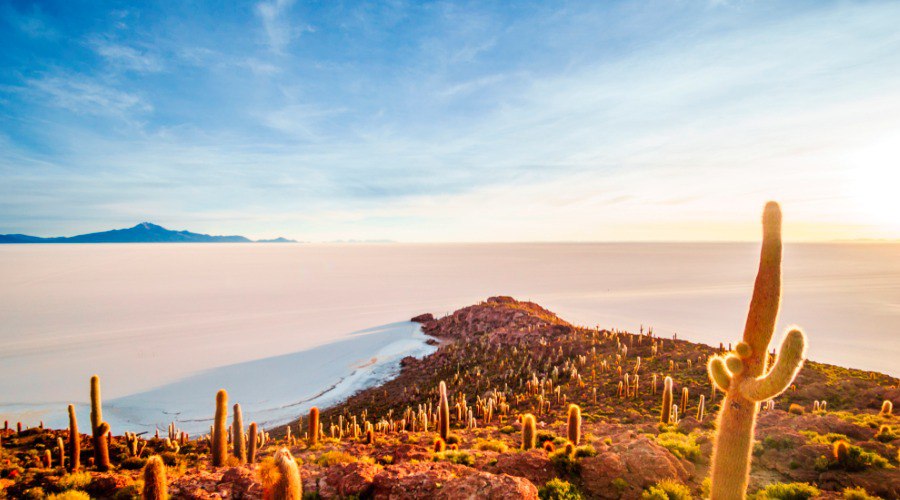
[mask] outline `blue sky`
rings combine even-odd
[[[303,240],[364,239],[439,241],[756,240],[759,211],[767,198],[783,202],[788,237],[798,240],[900,237],[900,205],[895,192],[900,176],[900,2],[653,1],[649,2],[313,2],[274,0],[259,2],[0,2],[0,153],[0,233],[63,235],[128,226],[147,219],[171,228],[257,237],[284,235]]]

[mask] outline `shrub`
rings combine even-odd
[[[446,461],[455,464],[469,466],[473,466],[475,462],[474,457],[465,451],[455,451],[450,450],[443,452],[434,454],[433,459],[435,461]]]
[[[345,463],[350,463],[358,461],[356,457],[348,453],[340,451],[328,451],[319,456],[315,461],[315,463],[323,467],[329,467],[333,465]]]
[[[514,427],[510,425],[503,426],[505,427],[500,428],[500,432],[506,434],[511,434],[515,432],[515,428]]]
[[[801,415],[805,413],[805,409],[800,405],[795,403],[792,403],[789,407],[788,412],[794,414]]]
[[[848,487],[843,490],[842,496],[846,500],[878,500],[879,497],[869,495],[867,491],[862,487],[850,488],[852,487]]]
[[[884,468],[889,466],[888,460],[873,452],[866,451],[857,446],[847,445],[846,453],[838,457],[834,457],[828,463],[827,468],[834,469],[843,469],[847,471],[854,472],[861,471],[871,467],[880,468]]]
[[[72,490],[64,491],[64,492],[47,496],[45,500],[91,500],[91,497],[87,493],[80,491]]]
[[[590,445],[583,445],[575,448],[574,457],[577,458],[582,458],[595,456],[597,453],[594,447]]]
[[[697,460],[701,454],[700,448],[694,435],[687,435],[676,432],[665,432],[658,435],[656,438],[657,443],[664,447],[674,454],[675,456],[693,461]]]
[[[650,487],[642,493],[642,500],[692,500],[692,495],[688,487],[672,479],[665,479]]]
[[[129,470],[138,470],[143,468],[146,462],[146,459],[138,457],[129,457],[122,461],[120,465],[121,468]]]
[[[542,500],[581,500],[583,497],[579,491],[570,483],[558,478],[554,478],[546,483],[545,485],[539,489],[539,498]]]
[[[23,492],[23,499],[28,500],[44,500],[47,495],[41,487],[33,487]]]
[[[504,453],[508,450],[508,446],[504,442],[497,440],[481,440],[475,444],[475,449],[482,451],[494,451],[500,453]]]
[[[756,500],[805,500],[819,495],[820,491],[815,487],[807,483],[774,483],[761,490],[759,490],[755,496]]]
[[[549,454],[549,458],[551,462],[556,468],[561,475],[577,475],[579,471],[579,466],[573,454],[570,455],[565,448],[561,448]]]
[[[64,475],[58,480],[58,485],[61,490],[84,489],[89,485],[92,479],[90,473],[86,472],[77,472]]]
[[[894,440],[900,437],[897,433],[893,432],[890,426],[886,425],[882,425],[879,429],[875,436],[876,439],[882,442],[889,442]]]

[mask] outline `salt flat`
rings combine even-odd
[[[242,244],[0,245],[0,411],[2,418],[56,421],[70,402],[87,403],[89,375],[101,375],[105,397],[121,427],[141,428],[167,422],[174,412],[187,422],[211,410],[215,383],[242,396],[240,402],[264,413],[273,422],[306,409],[312,396],[344,380],[374,356],[380,360],[330,396],[388,372],[405,353],[425,353],[418,330],[403,320],[425,311],[439,315],[501,293],[533,300],[578,324],[634,329],[652,325],[657,333],[715,344],[739,338],[757,264],[757,244],[621,244],[350,244],[344,245]],[[784,296],[780,328],[796,322],[809,332],[811,359],[900,375],[895,360],[900,353],[900,338],[892,331],[900,322],[900,244],[803,244],[786,246],[784,261]],[[257,395],[238,387],[241,375],[267,384]],[[333,352],[330,364],[311,362],[302,353]],[[356,346],[341,356],[338,346]]]

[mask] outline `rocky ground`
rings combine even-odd
[[[321,411],[321,441],[311,447],[307,442],[308,418],[271,431],[257,463],[210,467],[208,438],[203,437],[176,447],[163,438],[142,440],[140,456],[132,456],[123,438],[115,435],[110,446],[113,470],[99,473],[90,465],[91,439],[82,435],[83,472],[67,473],[56,456],[57,437],[66,437],[67,430],[0,430],[0,498],[41,498],[81,491],[93,498],[139,498],[141,468],[148,455],[160,453],[167,465],[169,492],[175,498],[264,498],[273,452],[287,445],[300,465],[305,496],[327,498],[644,498],[676,498],[680,495],[704,496],[720,394],[713,392],[704,367],[709,355],[729,349],[727,342],[718,348],[653,335],[650,331],[630,333],[574,326],[535,304],[497,296],[439,319],[426,315],[415,318],[440,344],[439,350],[423,359],[405,358],[400,376],[384,384],[358,393],[339,406]],[[794,385],[759,415],[750,490],[762,498],[864,498],[862,488],[870,497],[900,498],[900,427],[895,416],[880,412],[884,400],[900,403],[898,379],[880,374],[807,361]],[[439,382],[447,383],[451,414],[450,437],[435,447]],[[674,380],[674,399],[680,417],[666,424],[660,422],[663,377]],[[566,414],[569,403],[580,405],[583,423],[579,442],[568,452]],[[521,415],[535,414],[538,448],[523,451]],[[834,442],[847,442],[850,454],[835,459]],[[45,450],[53,452],[49,468],[41,460]]]

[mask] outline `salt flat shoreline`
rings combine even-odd
[[[170,422],[175,422],[178,428],[193,435],[206,434],[212,421],[216,391],[221,388],[228,390],[234,402],[241,404],[248,421],[255,421],[263,428],[271,428],[289,422],[313,406],[328,407],[338,404],[358,391],[377,385],[392,378],[399,372],[401,358],[408,356],[421,357],[435,350],[415,322],[398,322],[357,332],[325,345],[294,353],[210,369],[154,389],[104,401],[104,416],[115,432],[154,433],[156,429],[164,431]],[[21,421],[26,427],[35,427],[42,421],[47,428],[65,428],[67,424],[66,408],[69,402],[33,404],[0,404],[0,420]],[[80,403],[75,405],[78,414],[87,415],[91,409],[88,404]],[[88,384],[86,379],[83,393],[87,394]]]

